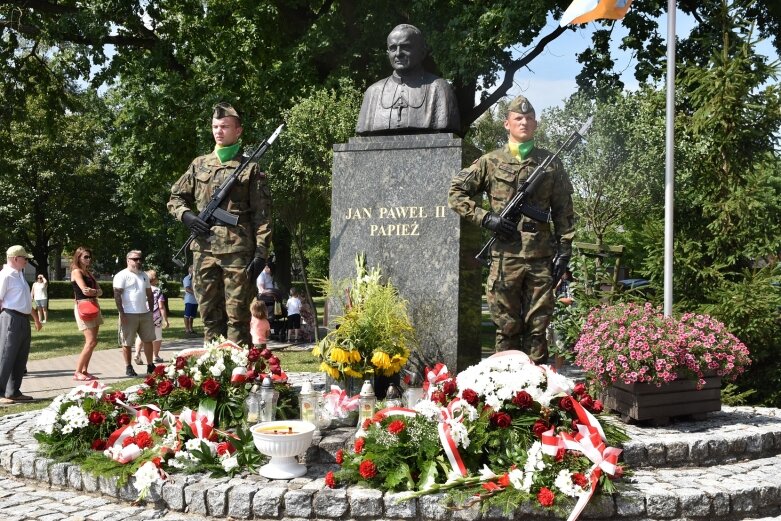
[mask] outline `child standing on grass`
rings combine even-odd
[[[267,308],[265,303],[256,298],[253,301],[250,308],[251,314],[250,331],[254,347],[259,348],[267,343],[270,333],[270,324],[267,317]]]
[[[296,288],[290,288],[290,296],[287,302],[288,322],[288,342],[294,343],[298,343],[301,336],[301,302],[298,296],[298,292]]]

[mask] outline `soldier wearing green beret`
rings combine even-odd
[[[255,279],[265,265],[271,238],[270,212],[271,198],[266,176],[255,163],[242,172],[221,208],[239,217],[236,226],[219,224],[211,226],[197,216],[208,203],[213,193],[240,164],[242,154],[239,139],[243,131],[240,114],[229,103],[219,103],[214,108],[211,127],[216,146],[212,153],[195,158],[186,171],[172,186],[167,209],[175,218],[182,221],[198,237],[192,242],[193,260],[193,289],[198,300],[200,315],[204,325],[204,336],[207,341],[222,335],[233,341],[250,345],[250,305],[255,293]]]
[[[485,154],[453,178],[449,193],[449,206],[464,218],[497,234],[498,239],[491,253],[492,260],[486,290],[489,309],[497,328],[495,348],[499,351],[514,349],[527,353],[534,362],[545,363],[548,355],[546,330],[554,309],[552,269],[552,260],[556,254],[557,263],[553,271],[564,271],[571,255],[571,246],[574,235],[573,187],[560,161],[553,160],[529,201],[548,219],[536,220],[524,215],[518,225],[500,217],[500,213],[526,179],[551,152],[535,147],[534,136],[537,126],[534,108],[525,96],[518,96],[509,104],[504,126],[508,133],[508,143],[502,148]],[[478,206],[472,198],[481,193],[487,193],[490,211]]]

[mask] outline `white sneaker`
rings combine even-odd
[[[46,319],[42,320],[42,322],[40,323],[45,324],[48,322],[45,320]]]

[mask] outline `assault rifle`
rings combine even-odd
[[[236,226],[238,222],[238,216],[220,208],[220,206],[230,193],[237,180],[244,170],[261,158],[277,138],[284,127],[284,122],[273,133],[269,138],[265,140],[250,154],[243,154],[240,164],[228,178],[216,189],[209,202],[197,216],[211,226],[218,223],[226,225]],[[192,232],[187,240],[172,259],[177,266],[184,267],[186,259],[184,263],[178,258],[196,238],[196,234]]]
[[[592,115],[578,131],[573,132],[559,149],[553,155],[548,155],[544,161],[538,165],[532,173],[525,181],[515,195],[500,213],[500,217],[509,220],[517,225],[524,215],[536,220],[545,222],[550,219],[549,213],[541,210],[530,204],[529,200],[545,174],[545,170],[562,151],[571,151],[588,131],[593,121]],[[491,262],[490,251],[497,239],[497,235],[495,232],[475,257],[483,265],[490,266]]]

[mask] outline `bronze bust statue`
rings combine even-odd
[[[456,99],[451,86],[445,80],[425,71],[421,65],[428,52],[422,33],[413,25],[401,24],[392,30],[387,39],[387,50],[389,59],[394,71],[392,75],[371,85],[365,93],[356,129],[358,135],[427,133],[438,132],[460,132],[460,120]]]

